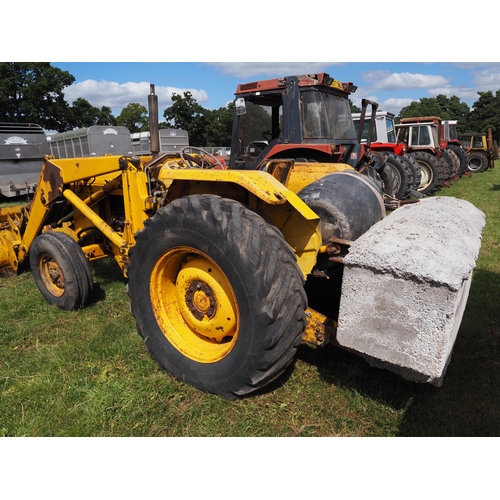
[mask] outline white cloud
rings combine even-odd
[[[473,79],[473,83],[476,84],[479,89],[484,90],[490,90],[495,91],[500,89],[500,70],[498,65],[491,65],[487,68],[476,72]]]
[[[391,73],[387,71],[374,71],[365,73],[362,75],[364,80],[370,83],[373,89],[380,90],[414,89],[420,89],[446,85],[449,80],[442,76],[438,75],[427,75],[416,73],[411,73],[407,72],[403,73]]]
[[[86,99],[92,105],[98,107],[106,106],[112,109],[114,113],[119,114],[123,108],[130,103],[135,102],[144,105],[147,109],[148,103],[148,96],[150,92],[150,84],[146,82],[129,82],[122,84],[116,82],[106,81],[98,81],[89,79],[75,84],[64,89],[65,99],[70,105],[79,97]],[[182,95],[184,92],[189,91],[197,102],[201,104],[208,101],[208,95],[206,91],[199,89],[178,88],[174,87],[155,86],[155,93],[158,97],[158,106],[161,116],[163,110],[172,105],[172,94]]]
[[[216,68],[224,75],[245,79],[263,75],[271,77],[284,76],[324,72],[326,67],[338,63],[326,62],[318,62],[314,63],[308,62],[215,62],[207,64]]]
[[[444,95],[449,98],[453,96],[457,97],[461,100],[466,102],[475,101],[479,98],[478,93],[478,89],[473,89],[469,87],[451,86],[447,86],[443,87],[438,87],[429,89],[428,93],[431,97],[435,97],[440,94]]]
[[[379,103],[379,110],[383,110],[391,112],[398,115],[402,108],[411,104],[416,99],[408,98],[389,98]]]

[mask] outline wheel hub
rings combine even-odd
[[[199,334],[216,341],[221,341],[228,335],[232,335],[236,327],[236,315],[225,283],[225,279],[219,270],[212,264],[204,258],[197,257],[184,262],[181,269],[176,278],[175,284],[177,300],[180,311],[187,325]]]
[[[238,308],[233,290],[223,271],[206,255],[192,248],[176,247],[164,253],[158,260],[151,273],[150,292],[154,312],[161,330],[170,342],[187,357],[203,363],[210,363],[218,361],[225,357],[235,345],[239,329]]]
[[[64,276],[59,266],[56,261],[49,256],[46,255],[41,258],[40,263],[40,272],[41,278],[48,289],[56,296],[60,296],[64,293],[65,283]]]
[[[213,318],[217,310],[217,307],[213,292],[210,287],[201,281],[195,280],[191,284],[186,292],[185,300],[188,308],[197,320],[201,321],[206,315],[209,319]]]

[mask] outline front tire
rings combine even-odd
[[[50,303],[63,310],[72,310],[85,307],[91,300],[93,289],[93,280],[90,265],[78,243],[67,234],[53,231],[41,234],[34,241],[30,249],[29,256],[30,266],[35,282],[45,299]]]
[[[484,172],[488,167],[488,161],[487,156],[480,152],[473,151],[468,154],[468,171],[474,173]]]
[[[131,263],[128,269],[131,306],[139,334],[143,337],[147,348],[160,367],[178,379],[186,382],[203,391],[231,399],[248,395],[265,387],[280,376],[293,361],[305,326],[305,311],[307,307],[303,276],[297,264],[295,255],[278,230],[238,202],[210,195],[199,195],[177,199],[146,220],[144,229],[136,234],[136,244],[130,251]]]

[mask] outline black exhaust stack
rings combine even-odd
[[[154,84],[150,84],[150,93],[148,97],[149,118],[150,138],[150,147],[151,153],[154,157],[158,155],[160,151],[159,135],[158,112],[158,99],[155,93],[155,88]]]

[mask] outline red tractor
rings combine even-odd
[[[368,145],[371,151],[385,154],[387,164],[395,173],[398,179],[398,190],[396,196],[399,199],[403,199],[413,196],[417,197],[422,196],[418,192],[421,181],[421,175],[420,166],[414,158],[406,153],[406,148],[405,144],[396,142],[396,130],[394,120],[395,116],[392,112],[384,111],[372,110],[370,122],[363,119],[366,114],[365,106],[366,102],[363,100],[362,113],[353,113],[354,124],[361,142]]]
[[[371,154],[368,146],[360,142],[355,129],[348,96],[357,89],[351,82],[338,82],[325,73],[320,74],[292,76],[248,83],[238,85],[235,95],[235,112],[229,169],[269,169],[269,161],[291,160],[295,171],[299,169],[326,173],[340,169],[347,165],[367,175],[381,185],[385,194],[392,198],[400,197],[398,179],[384,157]]]
[[[447,149],[456,154],[459,161],[459,167],[456,173],[457,178],[462,177],[468,170],[467,165],[468,167],[467,153],[465,149],[462,145],[458,137],[456,125],[457,125],[457,120],[440,120],[439,136],[440,142],[440,148]]]
[[[398,131],[397,142],[405,144],[406,150],[419,164],[422,176],[420,185],[418,190],[423,194],[431,194],[437,191],[443,186],[448,186],[451,181],[456,179],[460,166],[460,160],[452,149],[444,149],[440,144],[439,131],[441,122],[440,118],[433,116],[422,117],[402,118],[396,127]]]

